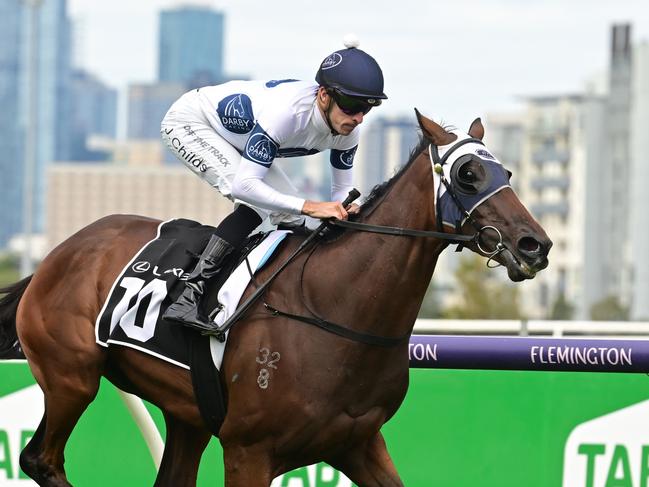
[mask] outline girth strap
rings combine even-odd
[[[289,313],[278,310],[266,303],[263,305],[275,316],[282,316],[309,324],[313,325],[326,331],[348,339],[368,345],[384,347],[392,347],[400,344],[408,340],[410,336],[410,332],[400,337],[383,337],[359,332],[316,317],[308,317]]]

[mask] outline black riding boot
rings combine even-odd
[[[166,311],[163,315],[163,319],[179,322],[184,325],[203,331],[215,331],[217,326],[209,321],[199,310],[200,300],[204,293],[205,281],[219,272],[226,257],[233,249],[232,245],[217,235],[212,235],[195,268],[187,279],[185,288],[180,296]]]

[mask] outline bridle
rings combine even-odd
[[[473,143],[485,146],[481,139],[470,137],[459,141],[449,148],[445,154],[440,158],[439,153],[438,146],[431,143],[429,146],[429,155],[434,172],[440,177],[440,184],[436,190],[436,213],[437,225],[443,232],[444,226],[441,209],[441,185],[443,184],[445,188],[464,217],[476,230],[474,241],[478,250],[487,256],[487,267],[495,268],[501,264],[491,265],[489,264],[498,255],[506,250],[503,241],[502,233],[495,227],[491,225],[487,225],[481,226],[464,206],[457,193],[444,174],[444,166],[448,161],[450,155],[460,147],[470,143]],[[480,242],[480,235],[487,230],[494,230],[499,238],[493,250],[484,249]],[[458,219],[455,223],[456,232],[459,233],[463,222]]]
[[[438,176],[441,184],[435,189],[436,197],[436,220],[438,230],[434,231],[415,230],[406,228],[377,225],[351,221],[334,219],[330,221],[330,225],[366,232],[400,236],[407,236],[442,239],[457,245],[456,251],[461,251],[466,243],[473,242],[481,253],[487,257],[487,266],[491,268],[497,267],[501,264],[489,265],[501,253],[506,250],[500,230],[492,225],[480,225],[465,207],[453,186],[444,174],[444,167],[453,153],[460,147],[470,143],[485,144],[479,139],[470,137],[459,141],[448,149],[444,155],[440,157],[437,145],[431,143],[428,148],[429,156],[433,170]],[[464,218],[456,220],[455,225],[456,234],[444,232],[444,224],[441,209],[441,185],[443,185]],[[493,250],[485,248],[480,241],[481,234],[489,230],[494,231],[497,235],[497,241]],[[459,234],[464,221],[468,221],[475,229],[476,233],[469,235]]]

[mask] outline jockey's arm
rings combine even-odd
[[[353,176],[353,161],[357,146],[355,146],[350,149],[342,150],[332,149],[330,153],[331,173],[331,201],[344,201],[354,187]],[[346,209],[347,213],[352,214],[358,213],[360,207],[355,203],[351,203]]]
[[[314,218],[330,218],[347,219],[348,211],[341,204],[353,186],[351,181],[352,173],[351,169],[356,148],[338,150],[332,148],[330,157],[332,168],[332,201],[325,202],[308,200],[284,193],[270,186],[264,179],[268,172],[279,149],[282,134],[269,135],[258,122],[255,126],[246,144],[239,167],[232,183],[232,196],[237,199],[265,209],[304,215]],[[270,125],[283,126],[278,121]]]
[[[347,212],[339,201],[325,202],[312,201],[283,193],[274,189],[263,180],[269,170],[270,166],[262,165],[243,157],[232,184],[232,196],[237,199],[265,209],[305,215],[315,218],[328,218],[333,217],[341,219],[347,219]]]

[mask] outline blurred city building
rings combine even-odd
[[[520,171],[523,142],[525,137],[524,122],[524,117],[522,113],[491,113],[482,121],[485,128],[485,133],[484,142],[505,167],[513,173],[511,180],[512,186],[516,189],[520,178],[519,169]]]
[[[604,229],[610,236],[601,256],[607,283],[606,295],[617,296],[625,306],[630,305],[632,276],[632,264],[630,260],[630,252],[632,244],[629,231],[631,222],[629,218],[630,201],[631,167],[630,150],[631,98],[632,88],[631,83],[633,70],[632,59],[631,26],[626,23],[612,26],[610,41],[609,90],[606,109],[606,125],[601,137],[606,141],[605,148],[608,159],[603,175],[607,182],[603,189],[608,198],[609,206],[601,209],[605,214]]]
[[[157,165],[164,164],[180,164],[160,140],[160,123],[171,105],[185,92],[198,87],[222,83],[235,78],[225,75],[223,65],[225,17],[223,13],[208,7],[194,6],[184,6],[162,11],[159,16],[158,61],[158,80],[153,83],[140,83],[130,85],[128,89],[127,112],[127,144],[120,146],[121,150],[118,159],[127,160],[129,164]],[[236,79],[247,79],[244,75]]]
[[[178,8],[163,10],[159,17],[159,74],[158,78],[160,82],[182,83],[188,89],[221,83],[224,79],[223,65],[224,51],[224,14],[210,8],[197,6],[184,6]]]
[[[607,285],[601,259],[603,248],[611,238],[601,232],[607,215],[601,200],[607,194],[605,174],[607,161],[604,150],[605,142],[602,137],[605,127],[606,100],[594,95],[561,95],[529,98],[525,116],[524,135],[517,188],[521,198],[546,231],[554,243],[550,256],[551,265],[525,286],[521,297],[524,308],[531,318],[548,318],[552,308],[560,300],[566,300],[574,305],[576,317],[586,316],[591,305],[605,294]]]
[[[24,45],[20,40],[24,36],[23,17],[23,7],[21,2],[0,2],[0,107],[0,130],[3,135],[0,139],[0,205],[0,248],[4,247],[13,234],[20,232],[22,225],[23,155],[24,123],[19,123],[24,117],[20,100],[23,95],[20,79],[24,79],[25,60]]]
[[[414,116],[393,118],[387,117],[377,117],[368,122],[367,127],[363,127],[362,137],[355,163],[355,182],[363,195],[367,196],[374,186],[387,180],[395,174],[399,168],[408,161],[410,153],[416,146],[419,140],[418,126]]]
[[[550,255],[550,266],[533,280],[521,286],[523,306],[532,318],[550,317],[554,306],[562,300],[572,305],[575,319],[588,319],[594,305],[608,299],[617,300],[629,313],[630,319],[645,319],[649,314],[649,265],[643,257],[649,241],[649,232],[641,222],[645,221],[644,210],[649,204],[649,194],[642,183],[649,178],[649,169],[641,146],[649,133],[649,50],[646,43],[632,46],[630,24],[613,25],[611,33],[609,73],[606,94],[592,87],[580,94],[529,97],[522,125],[523,140],[520,157],[520,171],[514,174],[513,184],[532,213],[544,227],[555,243]],[[505,143],[495,142],[494,153],[504,149]]]
[[[186,169],[179,167],[138,167],[110,164],[61,164],[52,165],[48,170],[49,188],[47,199],[49,208],[46,229],[47,249],[51,249],[83,227],[102,217],[112,214],[136,214],[163,220],[174,218],[189,218],[208,225],[215,225],[232,210],[232,203]]]
[[[150,84],[133,84],[128,87],[128,113],[127,136],[129,143],[135,145],[129,158],[132,164],[140,161],[144,163],[153,163],[175,162],[175,158],[164,146],[160,137],[160,123],[172,104],[186,91],[184,84],[177,82],[162,82]],[[149,148],[151,152],[147,153],[143,152],[143,148]],[[138,155],[140,159],[133,157],[134,153]]]
[[[127,138],[132,139],[160,139],[160,123],[173,102],[186,91],[183,84],[175,82],[150,84],[130,84],[128,92],[128,119]]]
[[[4,247],[12,235],[21,232],[23,225],[24,148],[27,126],[27,110],[29,99],[30,76],[28,59],[32,34],[29,21],[29,9],[25,1],[0,1],[0,99],[2,106],[0,113],[0,126],[4,132],[0,142],[0,222],[0,247]],[[66,0],[48,0],[37,7],[37,60],[37,100],[35,144],[35,155],[33,205],[33,226],[36,231],[42,230],[44,216],[44,197],[46,189],[46,169],[55,159],[67,159],[69,155],[70,59],[70,27]]]
[[[631,246],[628,258],[630,271],[632,278],[630,315],[633,320],[649,320],[649,260],[648,256],[649,244],[649,229],[647,213],[649,206],[649,191],[647,187],[649,180],[649,158],[647,154],[647,142],[649,138],[649,42],[644,42],[634,46],[632,62],[633,68],[631,83],[630,153],[631,167],[630,181],[629,224]]]
[[[115,139],[117,124],[117,90],[109,87],[90,73],[81,69],[75,69],[72,73],[70,91],[72,100],[71,105],[71,116],[69,138],[69,161],[102,161],[111,157],[111,152],[92,146],[93,138]]]

